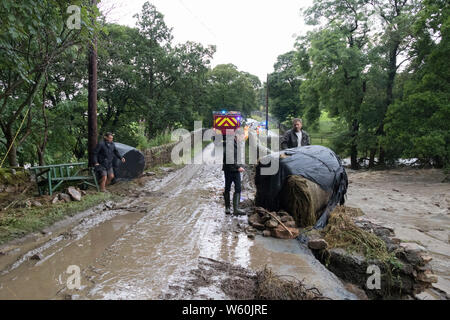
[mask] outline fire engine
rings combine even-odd
[[[213,126],[217,133],[223,135],[232,134],[241,126],[242,118],[241,113],[236,111],[213,111]]]

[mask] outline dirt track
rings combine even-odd
[[[62,230],[56,228],[50,237],[38,245],[21,245],[0,258],[0,299],[171,299],[226,299],[233,298],[223,289],[233,280],[245,279],[245,272],[230,272],[229,268],[221,268],[209,261],[223,261],[251,272],[262,269],[267,264],[278,274],[304,279],[307,286],[318,288],[324,296],[335,299],[356,299],[355,295],[346,290],[342,282],[315,259],[309,250],[295,240],[283,240],[256,236],[255,240],[250,240],[244,232],[247,216],[238,218],[225,215],[222,201],[223,175],[220,166],[212,163],[212,144],[203,153],[208,163],[201,165],[190,165],[170,174],[160,181],[149,180],[134,197],[129,197],[122,203],[103,206],[85,213],[85,217]],[[70,265],[77,265],[81,271],[81,290],[69,289],[66,284],[69,276],[66,272]],[[253,193],[244,183],[243,201]],[[41,255],[35,260],[31,257]]]

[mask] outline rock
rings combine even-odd
[[[248,238],[254,240],[255,238],[255,234],[248,234],[248,236],[247,234]]]
[[[147,172],[143,175],[146,176],[153,176],[157,174],[154,172]]]
[[[413,252],[422,252],[427,250],[422,246],[421,246],[416,243],[412,243],[408,242],[409,243],[400,243],[400,246],[404,248],[406,250],[404,251]]]
[[[105,204],[105,207],[108,209],[113,209],[115,207],[115,203],[111,201],[107,201]]]
[[[294,221],[293,217],[288,215],[283,215],[282,217],[281,215],[280,221],[284,223],[290,221]]]
[[[39,253],[38,253],[34,254],[34,255],[30,257],[30,260],[42,260],[43,256]]]
[[[262,223],[258,214],[252,214],[248,219],[249,224],[253,227],[258,230],[264,230],[265,228],[265,227]]]
[[[67,203],[71,202],[71,198],[68,194],[62,193],[60,194],[59,195],[59,200],[64,201],[66,203]]]
[[[4,191],[6,188],[6,186],[4,185],[0,185],[0,193]]]
[[[425,264],[429,263],[432,259],[432,257],[427,255],[421,255],[422,260],[424,264]]]
[[[289,221],[283,224],[287,227],[296,228],[297,226],[297,225],[295,221]]]
[[[323,239],[313,239],[308,242],[308,247],[313,250],[320,250],[325,249],[328,247],[328,243]]]
[[[268,220],[265,224],[265,228],[266,227],[270,229],[276,228],[278,226],[278,222],[276,220],[272,219]]]
[[[59,199],[59,197],[57,196],[52,200],[52,204],[56,204],[60,202]]]
[[[80,192],[82,195],[83,196],[87,195],[87,192],[83,190],[80,191]]]
[[[271,235],[271,231],[269,230],[264,230],[262,235],[265,237],[270,237]]]
[[[42,207],[43,205],[38,201],[33,201],[32,204],[33,206],[38,207]]]
[[[429,272],[418,273],[417,279],[423,282],[430,283],[437,283],[438,280],[436,276]]]
[[[290,233],[284,228],[280,225],[277,228],[271,229],[271,235],[276,238],[285,239],[292,239],[296,238],[300,234],[300,230],[297,228],[288,228],[288,230],[292,233]]]
[[[268,214],[266,214],[262,216],[261,219],[262,223],[264,223],[264,224],[270,220],[271,219],[273,218]]]
[[[81,201],[81,193],[73,187],[69,187],[67,191],[71,198],[75,201]]]
[[[286,216],[290,217],[289,213],[283,210],[279,210],[281,211],[278,211],[278,215],[281,217]]]

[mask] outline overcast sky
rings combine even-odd
[[[305,33],[306,27],[300,14],[300,9],[311,5],[313,0],[172,0],[150,0],[164,16],[166,24],[173,29],[174,41],[177,43],[184,42],[189,40],[199,42],[206,46],[210,44],[216,45],[217,51],[212,62],[213,67],[218,64],[229,63],[235,64],[239,70],[249,72],[259,77],[261,81],[265,81],[266,74],[272,72],[277,56],[293,49],[296,36]],[[102,0],[100,8],[106,12],[109,21],[134,27],[136,22],[132,15],[140,12],[146,0]]]

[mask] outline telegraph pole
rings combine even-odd
[[[266,87],[266,129],[268,132],[268,124],[269,118],[268,114],[269,98],[269,74],[267,74]]]
[[[93,35],[92,43],[89,50],[89,64],[88,71],[89,75],[88,94],[88,159],[89,167],[94,167],[93,158],[93,152],[97,144],[98,133],[97,130],[97,38],[95,32]],[[91,0],[92,9],[96,8],[97,4],[97,0]],[[95,17],[93,21],[95,24]]]

